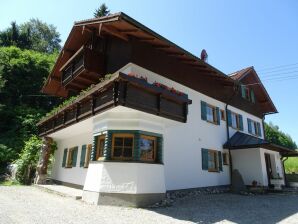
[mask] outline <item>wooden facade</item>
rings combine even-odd
[[[135,77],[131,77],[125,74],[120,73],[112,80],[103,84],[101,83],[94,87],[95,91],[92,89],[85,96],[80,98],[68,106],[62,109],[52,116],[43,120],[38,124],[39,134],[40,136],[44,136],[93,116],[102,112],[108,109],[119,105],[156,115],[181,122],[187,122],[188,106],[191,102],[185,94],[178,95],[170,91],[153,85],[148,83],[144,80]]]
[[[250,113],[258,117],[262,118],[264,114],[277,112],[269,96],[260,91],[256,91],[256,101],[254,104],[250,102],[243,100],[239,89],[240,83],[228,76],[186,51],[124,14],[121,13],[102,18],[78,22],[74,26],[57,61],[53,70],[43,88],[44,93],[66,97],[77,93],[92,83],[98,83],[103,74],[113,73],[127,64],[131,62],[206,95]],[[88,67],[84,67],[84,73],[77,72],[73,74],[68,70],[66,66],[71,60],[74,68],[76,65],[76,61],[81,61],[73,55],[79,55],[80,50],[86,45],[91,46],[93,54],[95,51],[97,56],[89,56],[95,64],[93,75]],[[268,100],[264,104],[264,98]]]

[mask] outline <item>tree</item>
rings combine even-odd
[[[0,151],[4,151],[0,155],[0,166],[4,167],[8,163],[15,160],[20,152],[24,145],[24,141],[28,140],[33,134],[37,134],[36,124],[44,114],[59,102],[58,98],[43,96],[40,92],[43,83],[52,67],[57,56],[57,54],[46,54],[30,50],[22,50],[19,48],[13,46],[9,47],[0,47],[0,83],[2,83],[2,88],[0,92],[0,100],[1,104],[0,111]]]
[[[30,21],[20,25],[19,27],[16,22],[12,22],[10,27],[5,30],[0,32],[0,46],[15,46],[21,49],[29,49],[45,53],[52,53],[61,49],[60,42],[61,42],[60,38],[60,34],[56,30],[56,29],[53,25],[49,25],[37,19],[31,19]]]
[[[266,139],[271,142],[275,144],[283,146],[293,150],[297,149],[297,144],[293,140],[290,135],[283,133],[285,132],[280,131],[278,126],[270,122],[269,124],[265,123],[265,131]]]
[[[95,18],[109,15],[110,14],[110,10],[108,10],[108,8],[105,4],[104,2],[103,4],[101,4],[99,8],[95,10],[94,15]]]

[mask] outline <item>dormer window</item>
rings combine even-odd
[[[255,97],[253,89],[252,89],[245,85],[241,85],[241,96],[245,99],[253,103],[255,103]]]

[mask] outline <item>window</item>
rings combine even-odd
[[[69,168],[76,167],[76,163],[78,150],[78,147],[75,147],[68,149],[67,159],[66,163],[66,167]]]
[[[220,123],[220,115],[219,108],[214,106],[210,105],[203,101],[201,101],[201,119],[209,122],[215,124],[219,125]]]
[[[239,130],[243,130],[243,119],[242,115],[232,112],[229,109],[228,112],[228,125],[233,128]]]
[[[215,123],[217,122],[216,117],[216,108],[213,106],[207,104],[207,108],[206,106],[207,112],[207,121],[214,123]]]
[[[101,135],[97,137],[96,156],[96,160],[97,160],[101,159],[104,155],[105,138],[105,135]]]
[[[248,87],[244,85],[241,85],[241,96],[245,99],[253,103],[255,103],[255,98],[254,91]]]
[[[258,136],[262,136],[261,132],[261,128],[260,123],[252,120],[248,118],[247,120],[248,122],[248,132],[253,135]]]
[[[151,136],[141,135],[140,140],[140,159],[143,161],[155,161],[156,151],[156,137]]]
[[[224,110],[220,110],[221,120],[225,121],[226,119],[225,111]]]
[[[222,167],[222,153],[219,151],[208,149],[204,149],[203,147],[202,152],[202,169],[211,172],[218,172],[223,170]]]
[[[218,171],[218,164],[217,151],[213,150],[208,150],[208,171],[214,172]]]
[[[222,154],[223,158],[223,165],[229,165],[229,154],[226,152]]]
[[[115,159],[132,159],[133,154],[134,136],[133,134],[113,134],[112,145],[112,158]]]

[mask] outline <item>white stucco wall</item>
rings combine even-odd
[[[223,172],[210,172],[202,170],[201,148],[213,149],[219,151],[224,151],[222,147],[227,140],[226,129],[226,122],[221,120],[220,125],[215,125],[201,120],[201,100],[225,110],[225,104],[221,102],[161,76],[133,64],[129,64],[120,70],[125,73],[132,72],[147,77],[149,83],[156,81],[178,90],[182,92],[187,93],[192,102],[189,106],[189,113],[187,119],[187,123],[183,123],[174,121],[120,106],[112,109],[52,134],[52,137],[57,140],[59,150],[55,153],[56,162],[53,171],[53,178],[63,181],[83,185],[86,174],[86,169],[79,167],[80,152],[81,148],[79,147],[78,159],[76,168],[66,169],[61,167],[64,148],[91,143],[93,134],[110,129],[117,130],[140,130],[158,133],[163,135],[164,181],[166,190],[170,190],[191,188],[222,185],[226,185],[230,183],[229,170],[229,166],[223,165]],[[104,173],[104,168],[98,165],[94,168],[92,164],[89,169],[91,175],[95,177],[94,182],[86,182],[86,187],[90,190],[99,188],[97,180],[101,180]],[[247,117],[262,124],[262,120],[236,108],[230,106],[227,108],[237,113],[242,114],[244,130],[247,134]],[[133,175],[138,167],[136,165],[126,169]],[[230,137],[236,130],[230,128]],[[127,176],[126,179],[133,178],[132,176]],[[158,178],[154,181],[161,182]],[[154,192],[154,187],[149,190]],[[260,176],[260,181],[264,181]],[[141,188],[146,189],[145,185]],[[248,169],[252,167],[251,163]],[[113,167],[108,169],[112,171]],[[121,175],[117,178],[121,179]],[[143,180],[145,184],[147,180]]]
[[[165,189],[164,166],[160,164],[154,164],[123,162],[92,162],[88,170],[86,181],[84,188],[85,191],[112,193],[138,194],[155,193],[165,193],[166,189]]]
[[[232,150],[231,152],[233,163],[233,169],[238,169],[243,178],[245,185],[251,185],[254,180],[259,184],[263,186],[268,186],[268,181],[266,167],[265,157],[265,153],[271,154],[270,155],[273,173],[274,174],[280,173],[280,177],[283,177],[282,166],[279,153],[261,148],[257,148],[253,149],[246,149]]]
[[[91,144],[92,142],[92,132],[89,128],[89,132],[73,136],[70,130],[69,136],[68,138],[60,139],[54,139],[57,143],[58,148],[54,155],[55,160],[54,165],[52,171],[52,177],[53,179],[69,183],[80,185],[84,186],[87,169],[87,168],[80,167],[80,163],[81,149],[82,145],[86,144]],[[76,167],[68,168],[62,167],[62,163],[64,150],[66,148],[71,148],[76,146],[78,146],[78,151]]]
[[[226,122],[221,120],[220,125],[215,125],[202,120],[201,117],[201,100],[225,110],[225,104],[173,81],[131,63],[120,70],[127,74],[130,72],[146,77],[149,83],[159,82],[176,89],[187,94],[192,103],[189,107],[189,113],[187,119],[187,123],[180,123],[174,126],[165,126],[164,133],[164,156],[165,170],[166,186],[167,190],[222,185],[230,184],[229,171],[229,166],[223,166],[223,172],[215,173],[202,170],[201,148],[214,149],[214,150],[223,151],[222,146],[227,141],[226,126]],[[243,115],[243,132],[248,133],[247,117],[262,124],[262,120],[255,116],[231,106],[227,107],[232,111]],[[230,128],[230,137],[237,131],[232,128]]]

